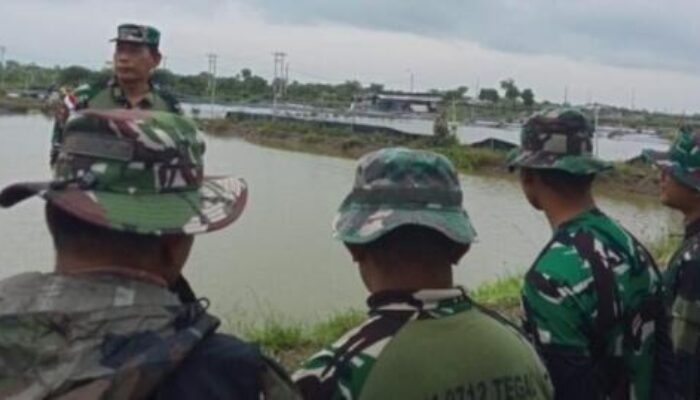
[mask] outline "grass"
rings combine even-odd
[[[677,236],[668,236],[649,245],[648,249],[660,267],[662,269],[666,267],[674,253],[677,250],[681,243],[681,238]]]
[[[242,327],[238,333],[244,338],[260,345],[267,354],[276,359],[283,365],[290,370],[298,367],[302,361],[312,354],[335,341],[343,334],[361,323],[366,317],[365,312],[359,310],[351,309],[335,313],[321,321],[311,324],[287,320],[271,316],[265,319],[261,324],[257,325]]]
[[[522,287],[523,277],[520,275],[514,275],[503,277],[496,280],[483,284],[469,293],[473,299],[484,305],[499,308],[518,307],[520,302],[520,292]]]

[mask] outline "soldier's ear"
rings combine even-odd
[[[192,246],[194,240],[192,236],[184,235],[164,235],[161,239],[161,262],[163,267],[168,269],[168,273],[173,275],[175,278],[179,276],[189,256]]]

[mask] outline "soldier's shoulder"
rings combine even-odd
[[[246,342],[234,336],[215,333],[202,340],[168,379],[160,386],[159,395],[163,398],[181,399],[206,397],[205,393],[219,393],[226,398],[257,398],[262,389],[260,382],[260,376],[265,370],[266,364],[258,346]]]
[[[527,276],[529,277],[534,274],[542,275],[549,280],[553,280],[563,284],[574,285],[586,279],[590,278],[591,272],[589,265],[575,244],[568,241],[560,237],[552,240],[542,251]]]
[[[292,378],[304,397],[317,398],[334,398],[340,393],[346,393],[355,396],[359,393],[370,371],[375,364],[380,354],[390,341],[397,329],[388,318],[373,317],[347,332],[338,340],[315,354],[305,361],[300,369],[295,372]]]
[[[700,234],[693,236],[682,243],[682,245],[678,248],[676,256],[680,261],[687,263],[699,263],[700,267]]]

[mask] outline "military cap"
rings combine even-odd
[[[508,156],[508,165],[511,170],[518,168],[547,169],[560,170],[577,175],[588,175],[610,169],[612,165],[593,156],[593,138],[594,128],[590,121],[581,111],[571,108],[553,108],[536,113],[526,121],[521,130],[521,148],[515,150]]]
[[[87,110],[73,116],[66,124],[63,141],[54,169],[53,180],[45,182],[29,182],[13,184],[0,191],[0,206],[9,207],[31,196],[38,195],[63,210],[87,222],[110,229],[141,234],[197,234],[223,228],[239,217],[247,201],[247,184],[242,180],[231,177],[205,177],[203,157],[205,146],[202,134],[191,120],[168,112],[133,110]]]
[[[680,131],[668,151],[664,152],[650,150],[646,150],[642,153],[645,157],[656,165],[666,170],[676,179],[681,183],[692,189],[700,191],[700,132],[695,131],[689,127],[684,127]]]
[[[155,28],[147,25],[127,24],[120,24],[117,29],[117,36],[110,41],[115,42],[128,42],[141,44],[157,48],[159,46],[160,38],[160,32]]]
[[[333,224],[334,236],[347,243],[360,244],[372,242],[392,230],[404,225],[419,225],[436,230],[455,242],[467,244],[474,240],[476,233],[462,204],[463,196],[457,174],[452,164],[446,157],[432,152],[397,148],[387,148],[363,156],[358,163],[355,182],[352,190],[343,201]]]

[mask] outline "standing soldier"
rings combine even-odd
[[[527,199],[534,208],[544,212],[554,233],[526,275],[523,291],[526,330],[530,333],[551,374],[558,399],[634,399],[667,398],[663,392],[669,385],[667,362],[672,360],[666,322],[663,314],[661,278],[649,253],[632,235],[596,207],[591,190],[596,174],[609,169],[611,165],[592,157],[592,135],[594,130],[588,119],[578,110],[565,108],[545,111],[530,118],[522,128],[522,148],[509,159],[510,169],[519,168],[521,186]]]
[[[151,74],[159,65],[162,57],[159,49],[160,33],[155,27],[131,24],[121,24],[117,30],[117,37],[111,41],[116,42],[113,56],[114,76],[104,86],[82,86],[68,96],[57,106],[56,118],[52,140],[51,165],[54,161],[62,141],[62,129],[71,111],[89,108],[99,109],[134,108],[149,110],[166,111],[181,114],[181,108],[175,97],[160,88],[151,81]]]
[[[672,319],[671,332],[677,363],[677,375],[680,381],[681,392],[684,399],[693,400],[700,399],[700,134],[689,128],[683,128],[667,153],[646,151],[645,155],[653,161],[661,169],[661,200],[663,204],[680,212],[684,215],[685,231],[684,240],[679,248],[674,254],[665,273],[668,303]]]
[[[462,288],[453,284],[452,268],[468,250],[476,235],[462,204],[462,193],[456,172],[447,158],[434,153],[397,148],[391,148],[368,154],[360,160],[354,187],[341,206],[334,227],[336,237],[343,241],[359,268],[364,284],[371,293],[368,300],[369,318],[329,347],[312,356],[293,377],[306,399],[551,399],[552,390],[546,371],[534,350],[519,331],[501,318],[475,304]]]
[[[204,141],[193,122],[171,113],[133,110],[87,110],[66,124],[64,143],[58,156],[52,181],[14,184],[0,191],[0,207],[10,207],[33,195],[46,199],[45,217],[55,248],[55,270],[51,273],[28,272],[0,281],[0,398],[6,399],[241,399],[294,398],[294,392],[284,373],[260,354],[258,348],[229,335],[215,333],[220,321],[207,313],[207,301],[183,302],[166,288],[181,276],[196,234],[222,229],[240,217],[247,200],[246,182],[230,177],[204,177]]]

